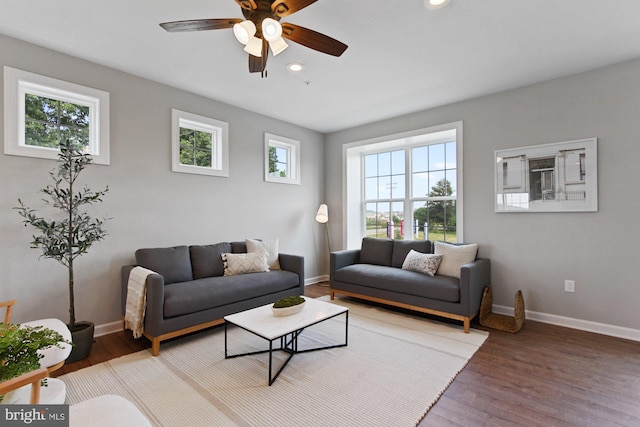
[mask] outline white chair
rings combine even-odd
[[[114,426],[123,427],[151,427],[151,424],[133,403],[120,396],[114,395],[103,395],[69,406],[69,427],[110,427]],[[0,396],[26,385],[31,385],[31,393],[30,400],[26,403],[38,404],[42,389],[40,385],[41,380],[47,377],[48,371],[45,367],[25,374],[16,378],[0,383]]]
[[[71,345],[63,342],[60,347],[52,347],[38,351],[44,356],[40,360],[40,366],[47,369],[47,375],[63,366],[72,349]],[[63,381],[50,377],[47,381],[47,387],[42,388],[40,392],[40,401],[49,404],[63,404],[66,396],[66,388]],[[71,342],[72,337],[68,328],[60,319],[49,318],[22,323],[21,325],[34,327],[41,326],[56,331],[67,341]],[[32,388],[31,384],[26,384],[20,391],[15,393],[11,403],[22,404],[29,403],[29,398]],[[0,302],[0,307],[6,307],[4,323],[9,323],[13,306],[17,303],[15,299],[10,301]]]

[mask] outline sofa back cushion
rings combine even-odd
[[[402,268],[403,264],[408,253],[412,250],[421,253],[427,254],[432,253],[432,243],[428,240],[415,240],[411,241],[395,240],[394,239],[393,244],[392,260],[391,267]]]
[[[365,264],[369,264],[385,266],[391,266],[393,247],[393,240],[389,239],[381,239],[364,237],[362,243],[359,262]]]
[[[231,252],[231,244],[227,242],[208,245],[193,245],[189,247],[193,277],[194,279],[198,279],[207,277],[222,276],[224,275],[224,265],[222,257],[222,254]]]
[[[193,280],[189,249],[187,246],[175,246],[177,247],[159,248],[149,248],[139,249],[135,252],[136,262],[138,265],[156,272],[164,277],[165,284],[181,282]]]
[[[247,246],[245,241],[240,241],[236,242],[231,242],[231,253],[247,253]]]

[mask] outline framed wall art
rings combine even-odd
[[[594,212],[598,210],[597,191],[597,138],[590,138],[572,141],[500,150],[495,151],[495,212]]]

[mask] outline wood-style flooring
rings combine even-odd
[[[640,343],[531,321],[527,321],[520,333],[512,334],[489,329],[490,336],[421,422],[419,426],[640,426]],[[134,340],[128,331],[97,337],[88,359],[63,366],[54,377],[150,347],[150,342],[144,338]],[[320,285],[306,286],[305,294],[311,297],[327,296],[330,288]],[[474,320],[472,327],[486,330]]]

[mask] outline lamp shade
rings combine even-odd
[[[282,28],[281,24],[277,21],[271,18],[265,18],[262,22],[262,35],[267,41],[272,42],[280,38],[282,34]]]
[[[328,208],[326,204],[321,204],[318,210],[315,218],[317,222],[322,223],[327,223],[329,218],[328,217]]]
[[[256,37],[252,37],[245,46],[244,51],[256,57],[261,57],[262,55],[262,39]]]
[[[270,47],[274,56],[278,55],[280,53],[285,50],[288,46],[288,44],[284,41],[285,40],[281,37],[277,39],[269,42]]]
[[[256,27],[254,23],[249,20],[245,20],[244,22],[238,23],[233,26],[233,31],[235,36],[238,41],[244,45],[246,45],[256,33]]]

